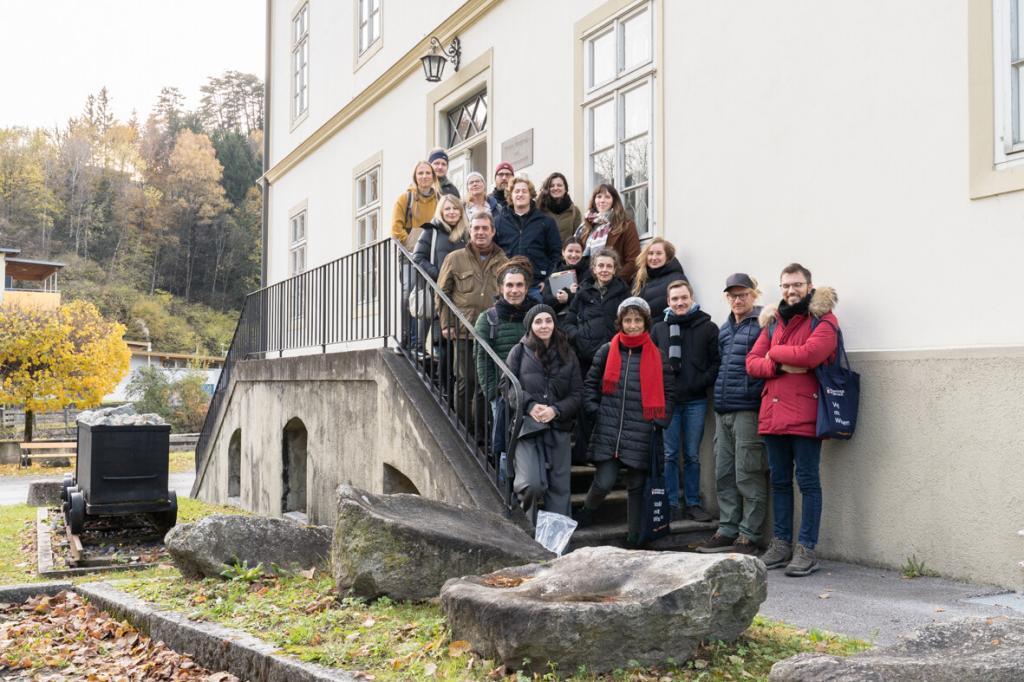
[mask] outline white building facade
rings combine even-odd
[[[674,243],[703,308],[720,324],[729,310],[720,292],[728,273],[746,271],[761,280],[765,303],[778,301],[778,271],[797,260],[840,293],[839,317],[855,368],[864,374],[859,432],[850,443],[828,443],[823,454],[824,513],[819,551],[826,556],[896,567],[913,553],[946,574],[1020,588],[1023,547],[1015,532],[1024,525],[1024,321],[1016,311],[1017,267],[1024,245],[1024,87],[1018,83],[1024,31],[1017,31],[1019,0],[814,2],[704,3],[669,0],[433,0],[427,4],[391,0],[268,0],[268,120],[266,277],[269,285],[389,235],[392,206],[410,183],[414,164],[436,146],[449,149],[452,179],[459,187],[470,169],[492,178],[496,163],[507,159],[539,184],[553,170],[567,174],[575,202],[583,208],[595,183],[611,178],[632,208],[643,237],[664,236]],[[435,35],[445,47],[458,36],[462,53],[458,73],[448,63],[440,83],[426,83],[420,62]],[[714,500],[713,465],[705,453],[704,496]]]

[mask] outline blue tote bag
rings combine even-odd
[[[851,369],[846,352],[841,330],[825,321],[836,330],[837,344],[834,359],[819,366],[815,369],[819,384],[819,397],[816,430],[817,437],[848,440],[853,436],[857,421],[860,387],[860,375]]]
[[[638,543],[642,545],[669,534],[670,530],[670,514],[663,466],[661,466],[662,430],[657,428],[651,433],[650,446],[649,469],[644,482],[642,512]]]

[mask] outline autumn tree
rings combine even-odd
[[[124,326],[104,319],[92,303],[76,301],[51,311],[10,305],[0,306],[0,404],[23,405],[25,412],[25,439],[31,442],[34,412],[59,410],[72,405],[81,409],[97,406],[126,374],[129,368],[130,352],[123,339]]]

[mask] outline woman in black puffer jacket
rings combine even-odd
[[[569,307],[565,322],[565,330],[579,358],[583,374],[587,372],[598,349],[610,340],[615,331],[615,322],[619,304],[629,296],[628,290],[624,282],[616,276],[620,269],[617,252],[606,248],[598,251],[589,261],[593,277],[582,282]]]
[[[555,312],[549,305],[539,304],[529,309],[524,320],[526,335],[508,354],[507,363],[523,388],[523,407],[528,419],[516,449],[514,465],[515,477],[513,486],[530,521],[535,525],[538,507],[542,505],[548,511],[566,515],[570,514],[570,484],[571,466],[570,437],[576,417],[581,407],[583,386],[578,360],[569,347],[565,334],[555,326]]]
[[[675,280],[687,280],[684,270],[676,257],[676,250],[673,244],[663,238],[658,237],[651,240],[641,251],[637,259],[637,272],[632,294],[646,300],[651,308],[653,318],[659,321],[668,306],[667,297],[667,285]]]
[[[667,359],[648,335],[652,325],[649,306],[640,297],[629,297],[619,305],[616,324],[620,331],[598,351],[584,384],[584,409],[595,423],[590,442],[589,458],[596,466],[595,477],[577,519],[584,526],[614,486],[620,468],[626,469],[628,545],[638,546],[643,496],[642,486],[649,467],[652,439],[657,438],[657,429],[664,429],[672,412],[672,378]]]

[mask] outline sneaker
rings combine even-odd
[[[759,551],[758,546],[745,536],[740,535],[736,540],[731,551],[737,553],[755,556]]]
[[[780,568],[787,565],[790,561],[793,555],[791,543],[776,537],[773,537],[769,546],[765,553],[760,557],[768,569]]]
[[[677,505],[670,507],[671,511],[670,517],[670,521],[674,522],[684,520],[686,517],[681,507]]]
[[[804,545],[798,543],[794,552],[792,560],[786,567],[785,572],[786,576],[801,577],[806,576],[818,570],[820,566],[817,560],[814,550],[806,548]]]
[[[737,538],[730,538],[716,532],[712,537],[698,545],[696,551],[700,553],[718,553],[734,551],[734,544]]]
[[[593,518],[593,514],[591,510],[584,505],[572,513],[572,518],[577,521],[578,528],[583,528],[592,524]]]
[[[687,518],[700,522],[708,522],[712,520],[712,517],[699,505],[691,505],[686,507],[685,513]]]

